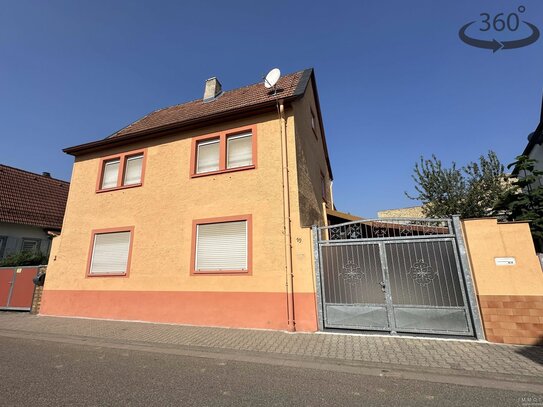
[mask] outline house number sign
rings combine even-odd
[[[515,257],[499,257],[495,258],[495,264],[498,266],[511,266],[516,265],[516,261]]]

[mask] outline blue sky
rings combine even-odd
[[[539,0],[505,1],[395,1],[276,2],[82,1],[0,1],[0,109],[1,129],[0,162],[36,172],[49,171],[56,177],[69,180],[73,158],[61,152],[62,148],[103,138],[150,111],[201,97],[205,78],[218,76],[226,90],[258,81],[273,66],[287,73],[314,66],[334,175],[334,196],[338,209],[370,217],[378,210],[417,204],[404,196],[404,191],[413,191],[412,169],[419,156],[435,154],[445,162],[465,163],[493,149],[506,164],[523,151],[528,133],[534,130],[539,119],[543,86],[543,39],[528,47],[494,53],[460,43],[457,32],[463,24],[480,18],[479,13],[509,13],[524,5],[523,19],[543,28],[543,2]],[[512,39],[512,34],[502,33],[497,39]],[[475,27],[471,35],[483,35]],[[521,27],[518,36],[526,34]]]

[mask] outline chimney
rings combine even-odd
[[[211,101],[218,97],[222,92],[222,88],[221,84],[217,78],[215,77],[211,77],[213,78],[207,79],[205,86],[205,90],[203,100],[205,102]]]
[[[49,178],[51,178],[51,176],[50,172],[42,172],[42,176]]]

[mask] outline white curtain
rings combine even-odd
[[[248,255],[247,250],[248,245],[247,238],[247,221],[237,221],[233,222],[197,225],[197,230],[196,259],[195,270],[212,271],[243,270],[247,270]]]
[[[232,136],[227,139],[227,168],[234,168],[252,165],[252,134],[247,134]]]
[[[220,146],[219,140],[216,140],[208,142],[202,142],[198,144],[197,155],[197,173],[203,173],[208,172],[215,171],[219,170],[219,166]]]
[[[126,273],[127,269],[128,256],[130,243],[130,232],[116,232],[114,233],[95,234],[95,236],[90,270],[91,274],[117,274]]]
[[[124,180],[124,185],[130,185],[137,184],[141,183],[141,176],[143,159],[143,155],[138,155],[140,156],[129,157],[126,162]]]
[[[117,186],[119,166],[119,159],[114,161],[110,161],[105,163],[104,168],[102,182],[102,188],[109,188]]]

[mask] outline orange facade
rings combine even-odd
[[[75,160],[62,235],[54,240],[41,307],[42,314],[234,327],[282,329],[313,331],[317,329],[315,287],[311,233],[306,220],[312,215],[316,224],[324,218],[322,173],[328,186],[331,180],[321,130],[311,128],[311,110],[318,112],[311,82],[303,97],[284,106],[282,119],[275,110],[190,130],[181,130],[143,141],[136,141],[78,155]],[[247,222],[247,265],[241,270],[195,271],[196,224],[242,220]],[[105,230],[130,232],[126,272],[109,275],[89,275],[95,235]],[[125,164],[120,164],[117,187],[101,189],[106,160],[117,157],[124,163],[124,158],[143,151],[141,183],[124,187],[121,180]],[[252,164],[231,170],[225,168],[225,138],[242,131],[252,132]],[[221,139],[219,170],[203,174],[195,174],[195,143],[210,138]],[[300,154],[305,151],[310,160],[300,160]],[[290,226],[288,243],[285,238],[286,225]],[[96,254],[108,259],[105,245],[105,252]],[[310,216],[307,212],[309,200],[312,206]],[[304,143],[312,143],[310,152]]]

